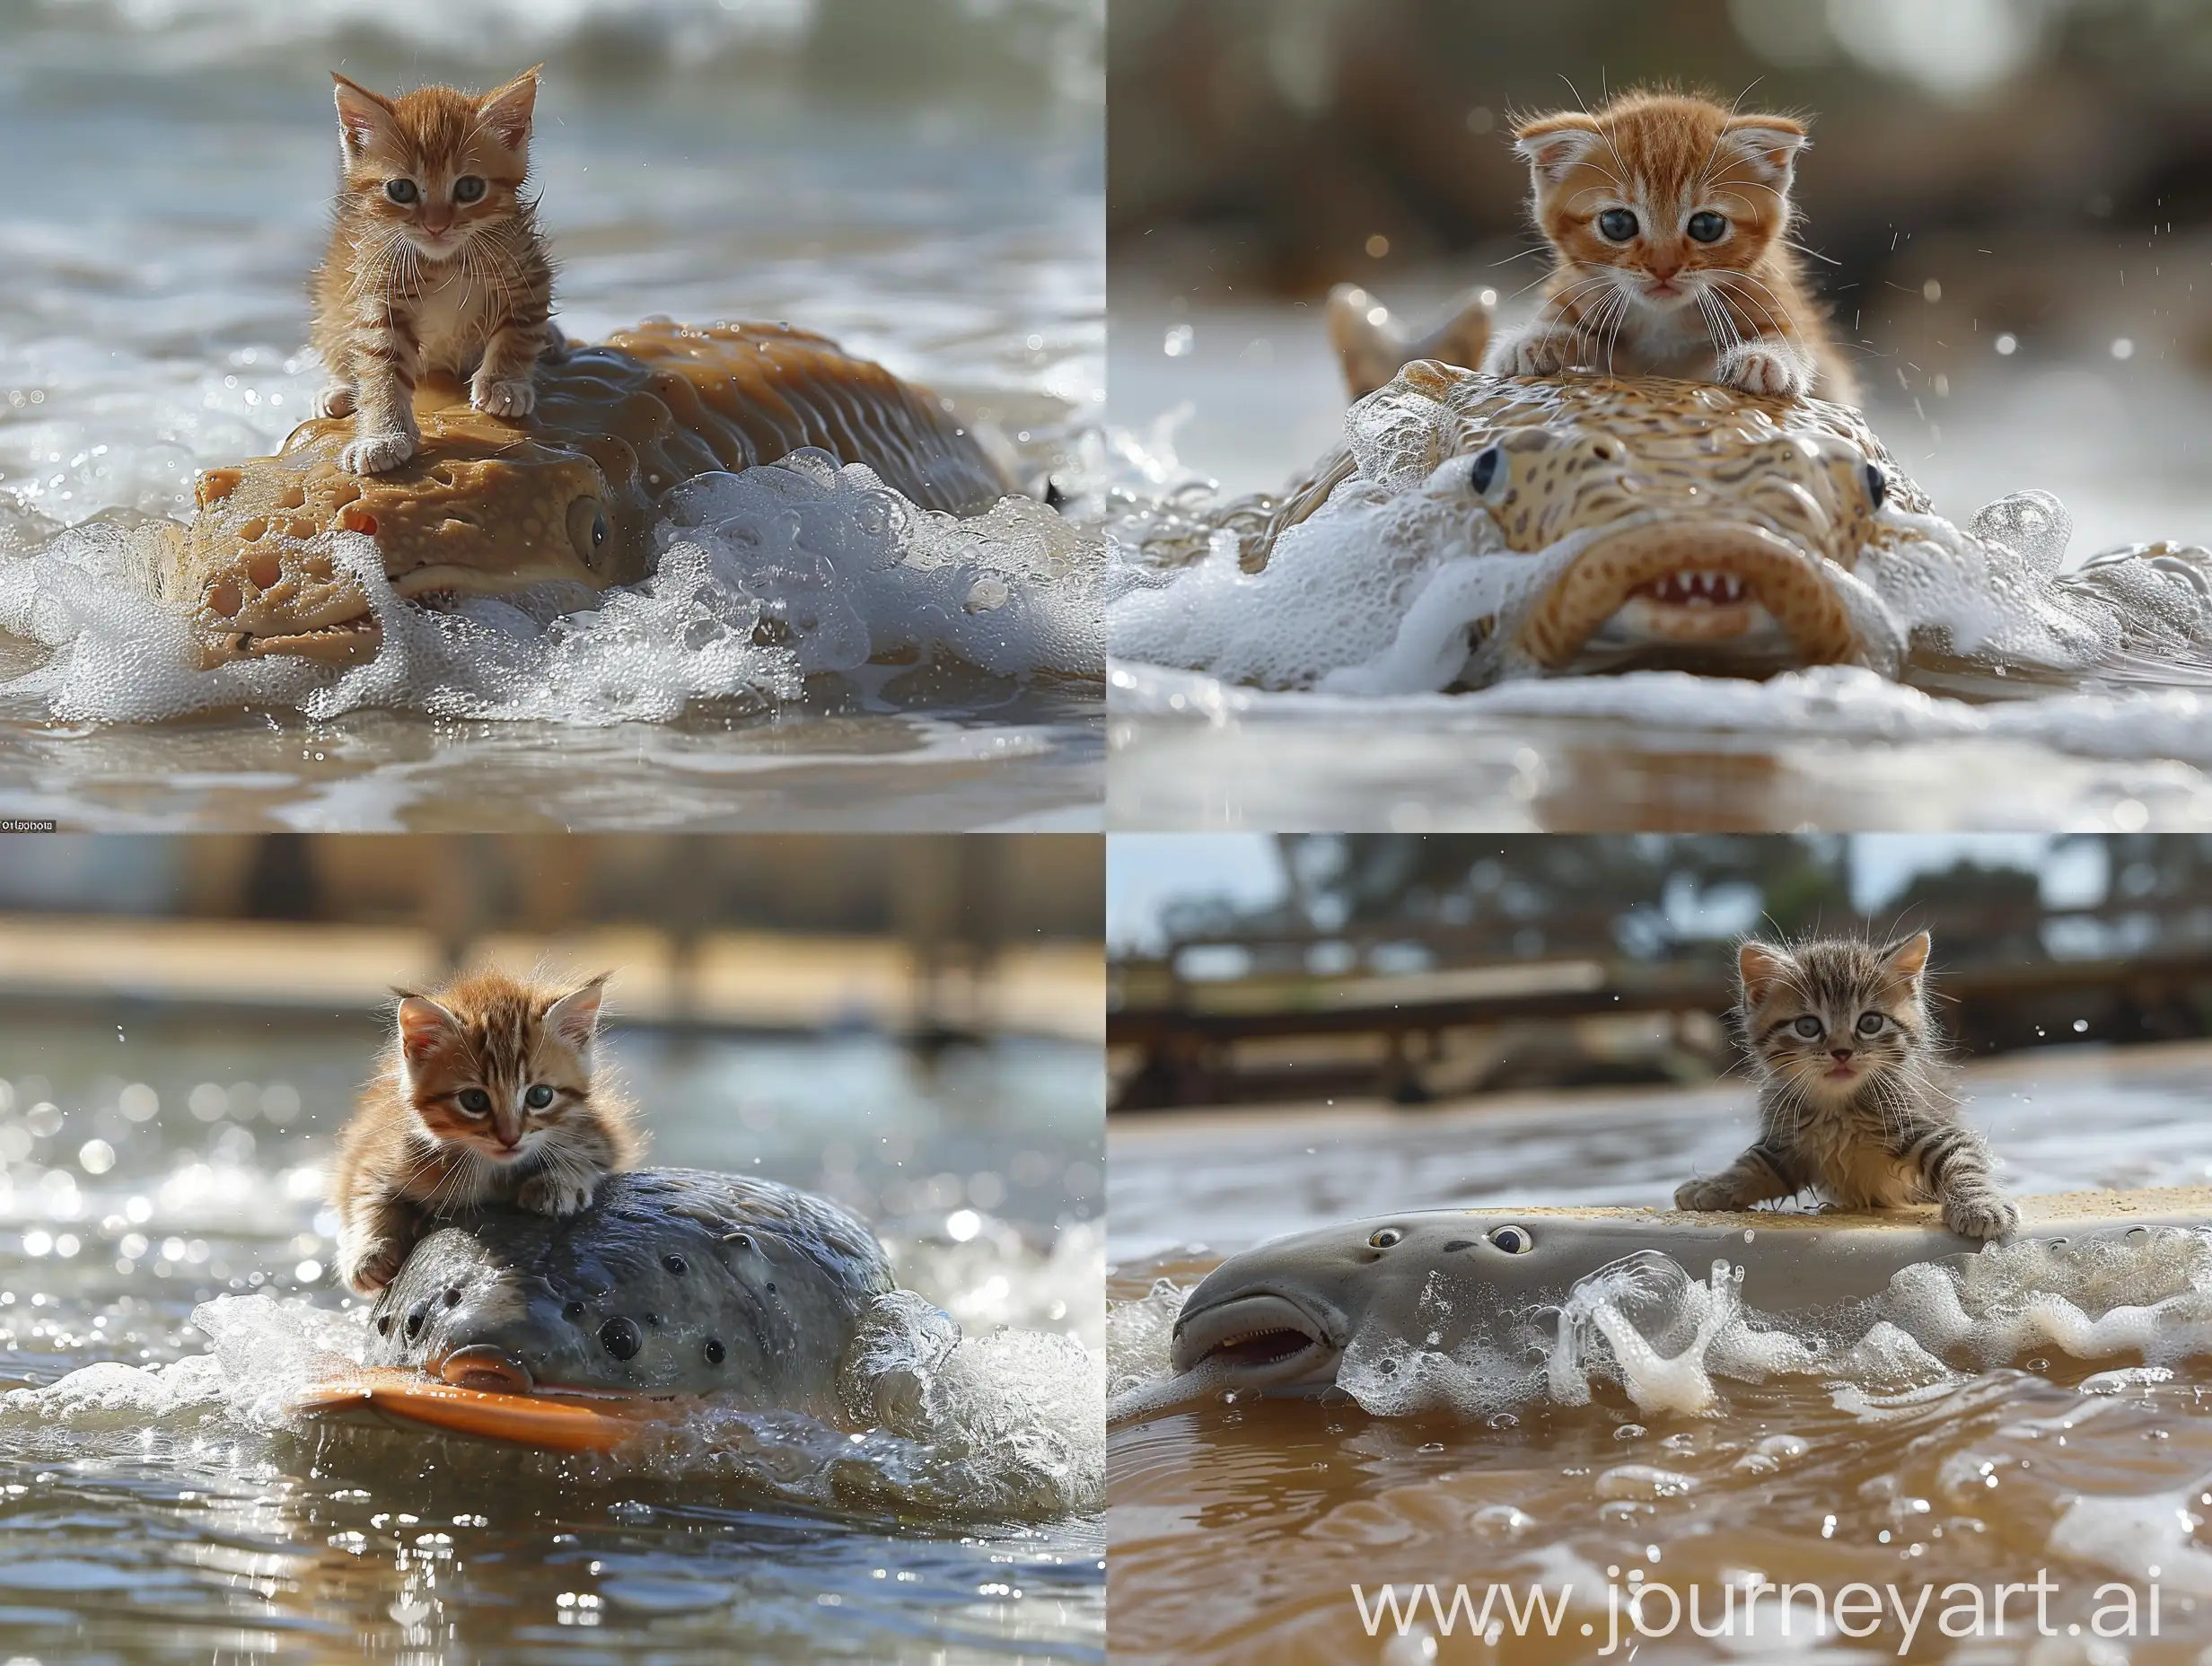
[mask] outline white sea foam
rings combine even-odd
[[[919,509],[866,469],[810,450],[768,468],[698,477],[677,490],[656,532],[657,568],[644,583],[597,595],[577,589],[469,601],[437,613],[394,597],[368,539],[337,532],[332,548],[368,594],[384,637],[373,661],[338,671],[282,657],[200,671],[181,619],[156,597],[154,576],[174,522],[130,515],[99,516],[0,559],[0,629],[52,649],[46,663],[0,691],[42,700],[56,717],[135,723],[236,706],[289,707],[320,719],[367,706],[452,717],[593,724],[672,719],[697,701],[781,703],[803,697],[810,677],[836,674],[870,696],[916,663],[953,660],[996,676],[1097,676],[1103,669],[1094,599],[1097,540],[1032,499],[1012,498],[966,521]]]

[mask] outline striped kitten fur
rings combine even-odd
[[[436,1217],[472,1206],[500,1202],[555,1216],[586,1207],[604,1175],[634,1167],[643,1147],[629,1104],[606,1083],[594,1080],[592,1057],[606,974],[566,992],[487,969],[451,982],[427,995],[400,991],[394,1036],[343,1135],[331,1196],[340,1217],[338,1269],[355,1289],[370,1293],[389,1283]]]
[[[478,97],[435,85],[392,100],[335,75],[343,172],[328,251],[312,282],[312,343],[332,379],[317,407],[325,417],[355,414],[355,438],[340,453],[341,467],[364,476],[398,468],[420,449],[413,392],[426,375],[441,371],[469,379],[471,405],[497,416],[520,420],[534,410],[533,369],[540,356],[558,356],[565,344],[549,320],[553,274],[526,188],[538,70]]]
[[[1884,1208],[1912,1202],[1936,1201],[1950,1230],[1978,1241],[2005,1236],[2017,1225],[2017,1213],[1992,1179],[1985,1144],[1962,1122],[1941,1061],[1941,1037],[1928,1004],[1925,973],[1932,939],[1925,931],[1882,947],[1846,938],[1777,945],[1748,941],[1739,950],[1739,1001],[1734,1014],[1760,1085],[1758,1140],[1719,1175],[1686,1183],[1675,1192],[1676,1206],[1691,1210],[1742,1209],[1810,1188],[1839,1206]]]

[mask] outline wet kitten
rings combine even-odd
[[[1936,1200],[1950,1230],[1977,1241],[2003,1236],[2017,1226],[2017,1213],[1994,1184],[1984,1144],[1960,1121],[1958,1101],[1941,1078],[1940,1039],[1928,1006],[1924,974],[1932,940],[1924,931],[1880,949],[1853,940],[1827,940],[1778,946],[1747,941],[1739,951],[1740,998],[1736,1014],[1760,1085],[1760,1138],[1721,1174],[1680,1187],[1675,1206],[1690,1210],[1742,1209],[1811,1188],[1841,1206],[1878,1208]]]
[[[341,452],[341,467],[358,475],[386,471],[406,462],[420,447],[412,392],[426,374],[438,370],[470,378],[471,405],[495,416],[521,419],[535,408],[531,373],[540,355],[558,353],[560,335],[549,322],[552,273],[534,217],[535,199],[523,196],[538,70],[479,97],[433,85],[391,101],[335,75],[343,171],[330,244],[313,280],[313,344],[333,380],[318,404],[320,416],[356,414],[356,438]]]
[[[585,1207],[604,1175],[633,1167],[642,1146],[629,1104],[604,1083],[595,1083],[591,1059],[606,974],[566,993],[487,969],[453,981],[430,995],[399,992],[395,1035],[343,1136],[331,1197],[341,1218],[339,1270],[356,1290],[371,1292],[390,1282],[433,1218],[480,1204],[508,1201],[533,1212],[561,1216]]]
[[[1807,144],[1804,127],[1786,116],[1734,114],[1700,97],[1629,92],[1593,113],[1569,111],[1532,120],[1517,128],[1515,148],[1532,165],[1533,215],[1556,259],[1536,318],[1493,345],[1484,368],[1497,375],[1552,374],[1576,365],[1620,374],[1665,374],[1725,383],[1752,393],[1855,401],[1857,390],[1819,306],[1807,295],[1786,239],[1795,214],[1790,197],[1796,153]]]

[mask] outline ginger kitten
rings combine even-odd
[[[1977,1241],[2004,1236],[2017,1225],[2016,1209],[1996,1188],[1982,1140],[1961,1122],[1958,1101],[1943,1080],[1939,1035],[1928,1006],[1925,974],[1932,940],[1923,932],[1881,948],[1854,940],[1823,940],[1781,946],[1747,941],[1739,951],[1740,998],[1736,1016],[1760,1084],[1760,1138],[1721,1174],[1681,1185],[1674,1196],[1677,1207],[1692,1210],[1742,1209],[1810,1188],[1843,1206],[1883,1208],[1917,1201],[1938,1201],[1948,1229]]]
[[[1702,98],[1636,91],[1591,113],[1572,110],[1527,121],[1515,131],[1515,148],[1532,166],[1533,217],[1554,253],[1555,266],[1534,320],[1493,345],[1483,368],[1498,375],[1549,375],[1578,365],[1617,374],[1663,374],[1724,383],[1757,394],[1856,401],[1857,390],[1821,308],[1808,296],[1788,243],[1795,156],[1808,144],[1804,125],[1782,115],[1737,115]]]
[[[552,272],[534,217],[535,199],[524,196],[538,69],[480,97],[434,85],[391,101],[335,75],[343,171],[329,246],[312,282],[312,342],[333,380],[317,405],[320,416],[355,414],[356,436],[340,455],[348,472],[371,475],[401,466],[420,448],[412,393],[425,374],[437,370],[469,378],[471,405],[494,416],[522,419],[535,408],[531,373],[539,356],[559,352],[560,333],[549,323]]]
[[[455,980],[427,995],[400,991],[395,1034],[343,1135],[331,1196],[341,1220],[338,1268],[355,1289],[371,1293],[390,1282],[435,1217],[487,1203],[511,1203],[535,1213],[563,1216],[587,1206],[603,1176],[633,1167],[643,1147],[628,1102],[593,1075],[592,1057],[606,974],[566,992],[487,969]]]

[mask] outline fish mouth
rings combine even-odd
[[[537,1386],[535,1377],[528,1367],[507,1352],[491,1344],[476,1344],[459,1348],[427,1364],[428,1372],[449,1385],[487,1391],[522,1395],[531,1394]]]
[[[1242,1293],[1181,1314],[1175,1326],[1171,1348],[1171,1364],[1179,1373],[1205,1363],[1223,1371],[1252,1386],[1277,1386],[1310,1380],[1333,1380],[1335,1363],[1343,1352],[1346,1327],[1339,1317],[1314,1311],[1314,1304],[1274,1291]]]
[[[372,611],[365,611],[329,623],[303,627],[289,627],[261,633],[236,630],[218,633],[206,644],[204,657],[208,666],[232,661],[282,656],[303,658],[331,665],[351,665],[373,660],[381,645],[382,627]]]
[[[1823,574],[1819,557],[1768,528],[1746,522],[1667,521],[1632,527],[1603,537],[1581,553],[1540,601],[1519,634],[1523,648],[1547,671],[1567,671],[1588,647],[1616,653],[1648,648],[1695,656],[1754,653],[1804,665],[1849,662],[1858,653],[1856,636],[1840,594]]]

